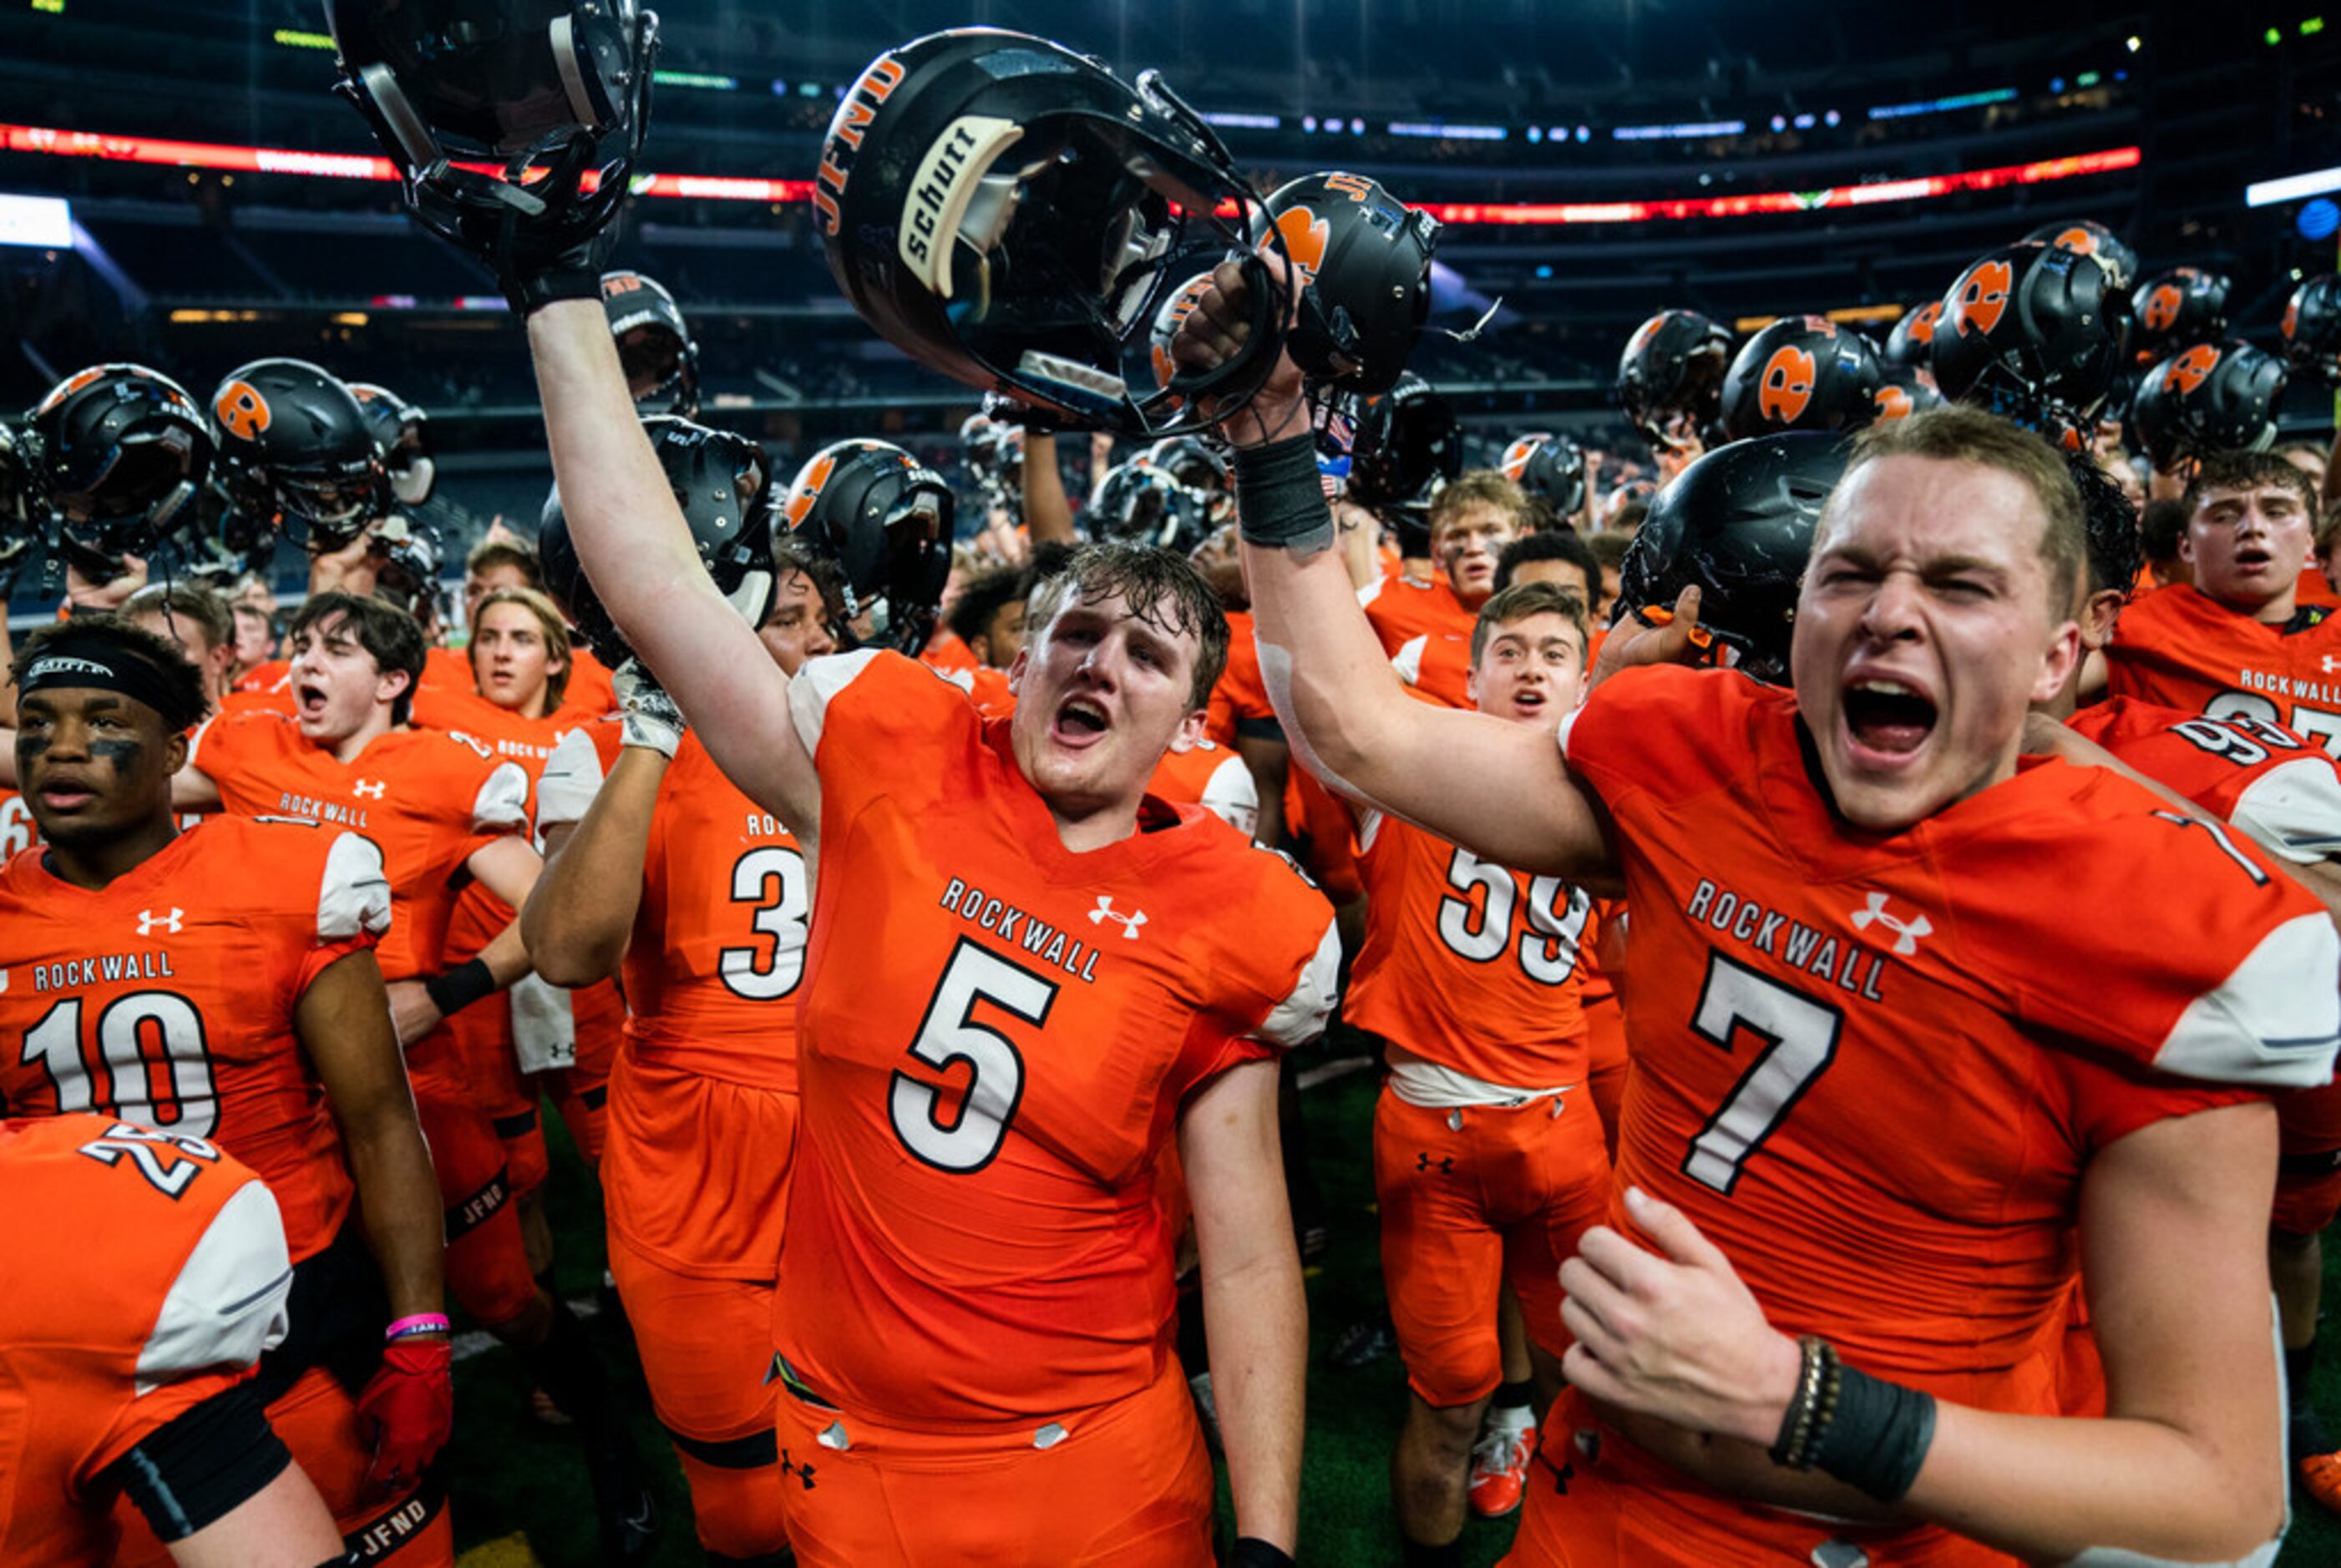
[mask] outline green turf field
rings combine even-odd
[[[1388,1495],[1387,1455],[1403,1406],[1404,1379],[1394,1359],[1351,1373],[1332,1368],[1323,1355],[1343,1326],[1380,1307],[1370,1153],[1373,1074],[1360,1073],[1331,1081],[1305,1097],[1309,1141],[1330,1211],[1334,1241],[1323,1265],[1309,1278],[1312,1352],[1309,1386],[1309,1439],[1302,1495],[1303,1563],[1345,1568],[1399,1568]],[[461,1363],[457,1374],[459,1420],[447,1464],[459,1546],[490,1545],[469,1568],[519,1568],[527,1556],[492,1545],[519,1534],[546,1568],[593,1563],[597,1539],[582,1470],[563,1434],[540,1425],[526,1414],[526,1391],[512,1357],[496,1348]],[[663,1513],[662,1540],[651,1562],[673,1568],[698,1568],[702,1561],[691,1531],[687,1494],[662,1435],[649,1416],[647,1400],[622,1326],[599,1316],[590,1325],[638,1413],[642,1450],[652,1458]],[[562,1294],[572,1300],[594,1295],[603,1271],[599,1197],[553,1116],[546,1117],[555,1146],[550,1206],[562,1249],[557,1270]],[[2341,1523],[2303,1501],[2279,1568],[2317,1568],[2341,1563]],[[1464,1538],[1468,1563],[1495,1563],[1511,1539],[1512,1522],[1471,1523]],[[2341,1432],[2341,1355],[2321,1365],[2316,1396],[2328,1424]],[[2335,1277],[2327,1298],[2341,1303],[2341,1277]]]

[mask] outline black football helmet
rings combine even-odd
[[[1722,383],[1730,358],[1731,336],[1722,326],[1690,310],[1668,310],[1649,319],[1632,335],[1620,358],[1617,382],[1617,394],[1631,422],[1658,449],[1671,449],[1691,440],[1707,441],[1718,414]]]
[[[387,389],[372,383],[345,383],[363,409],[383,455],[393,498],[403,506],[414,507],[427,503],[435,489],[435,470],[426,413]]]
[[[1331,171],[1301,176],[1272,193],[1254,219],[1255,246],[1271,249],[1270,228],[1305,284],[1286,346],[1294,362],[1320,389],[1372,395],[1387,392],[1403,371],[1430,313],[1431,259],[1440,224],[1427,213],[1409,208],[1370,177]]]
[[[421,4],[385,4],[384,0],[328,0],[327,14],[338,53],[339,93],[359,108],[399,173],[408,206],[426,227],[496,264],[540,264],[590,245],[605,232],[624,200],[647,122],[658,19],[631,0],[429,0]],[[500,176],[462,165],[496,164]]]
[[[850,621],[869,616],[875,643],[915,655],[931,637],[950,566],[956,501],[944,480],[897,445],[875,440],[847,440],[821,450],[799,470],[782,505],[782,520],[796,540],[816,557],[837,564],[845,590],[844,616]]]
[[[1172,343],[1178,329],[1192,312],[1213,281],[1212,272],[1206,270],[1188,279],[1168,296],[1157,309],[1149,337],[1149,362],[1158,389],[1167,389],[1180,369],[1172,355]]]
[[[2226,330],[2231,283],[2227,277],[2192,267],[2178,267],[2140,281],[2131,294],[2133,326],[2130,341],[2136,361],[2143,365],[2157,362],[2182,348],[2218,339]]]
[[[663,286],[637,271],[605,272],[601,280],[603,302],[638,412],[645,416],[664,413],[696,420],[700,411],[698,349],[678,304]]]
[[[2276,432],[2276,412],[2287,378],[2283,361],[2242,340],[2229,339],[2219,342],[2197,344],[2173,355],[2148,371],[2131,403],[2130,421],[2154,468],[2167,472],[2182,461],[2234,451],[2264,451],[2273,444]]]
[[[1869,423],[1876,412],[1875,396],[1882,382],[1878,365],[1867,340],[1819,316],[1782,317],[1761,329],[1741,347],[1726,375],[1721,396],[1721,421],[1726,436],[1733,440],[1784,430],[1849,431]]]
[[[1879,422],[1908,417],[1911,414],[1941,406],[1944,401],[1928,376],[1912,365],[1881,364],[1880,382],[1873,395],[1874,411],[1871,422]]]
[[[1229,461],[1214,440],[1200,435],[1166,437],[1144,452],[1142,461],[1169,473],[1178,482],[1203,495],[1214,526],[1234,517],[1235,502],[1232,474]]]
[[[348,386],[319,366],[296,359],[268,359],[251,362],[228,374],[211,400],[223,487],[238,507],[272,519],[279,528],[316,550],[331,550],[349,543],[393,504],[389,478],[373,423]]]
[[[9,418],[0,417],[0,598],[4,598],[10,581],[41,541],[42,532],[29,509],[33,481],[25,442],[21,440],[16,427]]]
[[[1896,322],[1878,356],[1884,365],[1910,367],[1923,372],[1931,379],[1931,342],[1943,303],[1938,298],[1906,310]]]
[[[2312,376],[2326,385],[2341,382],[2341,275],[2326,273],[2305,281],[2290,297],[2281,325],[2284,356],[2294,372]]]
[[[2087,253],[2028,241],[1987,254],[1970,265],[1947,293],[1931,344],[1932,362],[1939,391],[1946,399],[1973,404],[2037,432],[2070,452],[2088,445],[2095,416],[2113,382],[2119,361],[2117,301],[2106,269]]]
[[[2067,467],[2081,498],[2091,592],[2113,589],[2127,593],[2143,568],[2145,553],[2137,511],[2119,485],[2089,453],[2067,454]]]
[[[49,392],[28,415],[25,430],[29,515],[53,523],[77,566],[86,571],[105,571],[125,553],[145,554],[194,514],[194,505],[214,460],[215,443],[199,406],[179,383],[143,366],[115,363],[93,366],[66,378]]]
[[[1794,430],[1733,442],[1701,455],[1658,494],[1622,562],[1614,621],[1629,614],[1647,624],[1653,610],[1669,611],[1683,588],[1700,587],[1699,628],[1731,652],[1728,661],[1759,680],[1783,685],[1789,679],[1789,652],[1800,585],[1822,506],[1843,474],[1849,446],[1836,433]]]
[[[1559,521],[1566,523],[1580,510],[1586,498],[1587,481],[1584,456],[1576,441],[1564,434],[1535,432],[1518,437],[1506,446],[1498,465],[1501,471],[1530,495],[1542,499]]]
[[[1215,527],[1210,495],[1178,480],[1171,472],[1141,458],[1108,470],[1094,487],[1083,517],[1094,540],[1166,549],[1185,555],[1193,550]]]
[[[1372,511],[1394,526],[1406,554],[1428,554],[1429,505],[1439,491],[1461,474],[1464,456],[1461,429],[1451,404],[1420,378],[1409,372],[1388,392],[1370,402],[1357,416],[1347,489],[1347,498]]]
[[[2097,259],[2106,273],[2111,289],[2117,296],[2127,296],[2139,275],[2139,261],[2134,249],[2106,225],[2086,219],[2044,224],[2025,236],[2026,243],[2037,243]]]
[[[1215,134],[1149,71],[1127,86],[1098,63],[1033,35],[995,29],[963,28],[930,35],[879,55],[847,92],[828,128],[812,195],[832,276],[863,319],[899,349],[954,380],[1055,411],[1070,423],[1147,437],[1206,427],[1249,400],[1274,364],[1293,296],[1255,264],[1255,350],[1208,373],[1181,370],[1166,388],[1154,387],[1147,339],[1167,298],[1249,238],[1241,216],[1256,203]],[[1205,394],[1223,401],[1211,416],[1198,406]]]
[[[391,515],[373,532],[369,553],[378,561],[375,594],[397,604],[419,620],[427,621],[437,607],[440,569],[443,554],[442,541],[435,529],[403,516]]]
[[[772,608],[777,581],[772,556],[775,530],[767,462],[762,448],[744,436],[702,426],[673,415],[645,419],[643,426],[691,533],[696,551],[720,592],[751,627],[761,627]],[[556,483],[548,496],[540,522],[538,551],[547,590],[569,617],[598,660],[613,669],[633,655],[623,637],[602,606],[574,550]]]

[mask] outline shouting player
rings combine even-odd
[[[25,1046],[0,1057],[0,1095],[14,1116],[92,1112],[221,1144],[266,1178],[280,1207],[294,1274],[292,1337],[264,1357],[255,1393],[349,1534],[385,1526],[403,1562],[450,1561],[452,1543],[436,1487],[417,1495],[423,1471],[448,1434],[453,1405],[437,1194],[372,950],[391,916],[380,850],[362,836],[307,821],[216,819],[181,833],[172,812],[172,781],[208,696],[198,670],[169,642],[109,617],[45,627],[28,639],[12,674],[19,693],[16,769],[46,847],[25,851],[0,871],[0,971],[23,979],[0,992],[0,1030]],[[161,1554],[150,1542],[126,1549],[125,1561]]]
[[[1325,905],[1284,864],[1199,809],[1150,801],[1144,785],[1175,737],[1199,735],[1227,635],[1216,600],[1185,561],[1153,551],[1104,549],[1077,558],[1035,615],[1015,670],[1014,718],[983,721],[958,691],[908,659],[872,650],[811,661],[792,680],[764,658],[710,581],[632,411],[599,309],[558,270],[513,283],[525,301],[557,474],[577,551],[613,620],[663,681],[723,772],[794,830],[817,868],[806,980],[797,998],[802,1116],[778,1275],[779,1439],[792,1543],[806,1563],[942,1563],[1139,1553],[1160,1563],[1209,1563],[1211,1471],[1169,1337],[1172,1259],[1151,1183],[1162,1141],[1176,1133],[1196,1220],[1212,1368],[1244,1562],[1282,1563],[1296,1542],[1304,1310],[1275,1139],[1275,1054],[1322,1027],[1336,949]]]
[[[2097,1553],[2221,1560],[2267,1552],[2285,1518],[2276,1362],[2258,1236],[2276,1165],[2274,1116],[2252,1089],[2325,1081],[2341,1027],[2341,943],[2317,903],[2241,843],[2105,770],[2017,762],[2027,705],[2054,693],[2078,657],[2080,506],[2047,444],[1970,410],[1944,410],[1867,432],[1821,519],[1794,627],[1791,691],[1725,670],[1632,670],[1598,690],[1552,748],[1531,730],[1406,700],[1350,598],[1311,465],[1298,372],[1280,362],[1264,394],[1232,423],[1258,628],[1289,730],[1345,789],[1516,868],[1584,878],[1622,875],[1635,918],[1624,988],[1635,1065],[1619,1136],[1617,1228],[1595,1227],[1563,1270],[1569,1388],[1549,1420],[1514,1560],[1525,1563],[2057,1560]],[[2051,1420],[2075,1221],[2112,1395],[2104,1421]],[[1249,337],[1244,281],[1227,266],[1180,332],[1182,362],[1223,363]],[[2142,902],[2131,878],[2151,862],[2187,898]],[[1688,638],[1684,615],[1652,647]]]
[[[1576,991],[1589,898],[1558,878],[1513,873],[1397,819],[1367,809],[1358,824],[1368,921],[1344,1008],[1347,1021],[1384,1039],[1389,1072],[1376,1112],[1374,1146],[1384,1277],[1412,1397],[1392,1461],[1392,1486],[1410,1563],[1451,1559],[1464,1522],[1467,1486],[1479,1511],[1494,1515],[1517,1508],[1534,1437],[1534,1412],[1556,1394],[1565,1338],[1557,1268],[1607,1211],[1609,1166],[1600,1124],[1584,1096],[1587,1037]],[[1583,602],[1549,583],[1524,583],[1490,597],[1475,627],[1469,693],[1478,711],[1550,732],[1579,705],[1587,680]],[[1498,1295],[1508,1280],[1524,1312],[1539,1388],[1504,1379],[1498,1346]]]

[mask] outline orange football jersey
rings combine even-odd
[[[775,1315],[782,1359],[817,1395],[906,1426],[955,1430],[1038,1424],[1144,1390],[1166,1365],[1173,1300],[1170,1243],[1155,1192],[1160,1153],[1187,1095],[1221,1070],[1302,1040],[1322,1028],[1339,952],[1328,907],[1288,865],[1199,809],[1147,802],[1137,834],[1088,854],[1065,851],[1047,805],[1018,769],[1004,722],[983,720],[932,672],[895,654],[867,651],[812,660],[790,684],[794,719],[822,777],[822,817],[808,978],[798,996],[802,1116]]]
[[[99,1479],[106,1469],[172,1421],[247,1377],[261,1354],[284,1339],[292,1272],[274,1199],[254,1173],[211,1144],[93,1115],[0,1122],[0,1563],[73,1568],[113,1562],[118,1533],[111,1519],[116,1492]]]
[[[334,1119],[293,1030],[297,1001],[320,971],[344,955],[370,948],[390,924],[389,891],[379,850],[361,836],[309,823],[210,818],[103,889],[82,889],[50,874],[39,849],[21,853],[0,868],[0,1035],[21,1045],[0,1054],[0,1100],[15,1116],[90,1111],[220,1143],[270,1182],[295,1260],[322,1250],[340,1230],[354,1192]]]
[[[1149,783],[1149,793],[1172,805],[1200,805],[1250,839],[1256,835],[1259,812],[1259,789],[1248,765],[1232,751],[1204,739],[1185,751],[1168,751]]]
[[[570,676],[563,691],[562,706],[555,716],[572,725],[603,718],[617,709],[613,673],[583,644],[573,644],[569,651],[572,662]]]
[[[1218,745],[1231,748],[1239,734],[1280,740],[1283,735],[1265,688],[1256,641],[1254,618],[1246,610],[1228,610],[1225,615],[1230,630],[1226,667],[1212,690],[1207,711],[1207,734]]]
[[[946,628],[939,626],[926,649],[920,656],[920,661],[946,673],[971,670],[979,667],[979,662],[964,640]]]
[[[962,670],[938,670],[944,680],[965,692],[978,713],[986,719],[1011,717],[1016,705],[1016,696],[1010,685],[1006,672],[988,666],[975,665]]]
[[[1961,1402],[2003,1410],[2053,1411],[2055,1357],[2077,1265],[2070,1239],[2083,1170],[2094,1152],[2146,1123],[2275,1087],[2325,1082],[2341,1025],[2341,945],[2317,901],[2234,835],[2177,814],[2115,773],[2027,759],[2018,774],[1890,837],[1848,833],[1810,782],[1798,744],[1794,696],[1723,671],[1630,670],[1601,687],[1560,731],[1570,771],[1598,793],[1615,820],[1634,928],[1621,988],[1635,1062],[1618,1137],[1617,1178],[1678,1204],[1731,1260],[1776,1326],[1829,1338],[1852,1364]],[[1730,1506],[1688,1482],[1662,1482],[1651,1506],[1708,1517]],[[2179,895],[2141,898],[2137,867]]]
[[[247,695],[281,691],[288,687],[290,665],[288,660],[270,660],[254,666],[233,684],[232,692]]]
[[[0,788],[0,858],[13,856],[38,842],[38,829],[29,808],[18,791]]]
[[[189,761],[218,788],[225,812],[238,816],[293,816],[354,830],[379,846],[392,887],[395,919],[377,955],[386,980],[433,975],[443,968],[446,929],[470,855],[493,839],[525,829],[529,775],[481,742],[428,730],[394,730],[375,738],[354,761],[346,764],[302,736],[294,721],[270,712],[215,718],[197,731]]]
[[[1369,809],[1359,814],[1361,871],[1368,901],[1365,939],[1355,959],[1344,1007],[1344,1020],[1393,1042],[1416,1057],[1492,1084],[1523,1089],[1566,1087],[1586,1077],[1586,1029],[1579,999],[1580,945],[1586,936],[1589,900],[1583,891],[1559,878],[1512,872],[1400,819]]]
[[[1391,662],[1403,682],[1418,693],[1445,706],[1467,710],[1473,707],[1469,686],[1471,670],[1470,644],[1475,618],[1456,628],[1417,633],[1394,651]]]
[[[1409,642],[1420,636],[1459,633],[1468,640],[1475,616],[1456,596],[1444,575],[1434,573],[1426,583],[1398,575],[1380,578],[1359,592],[1360,600],[1386,655],[1396,658]]]
[[[2303,738],[2272,723],[2242,713],[2226,719],[2115,696],[2076,713],[2067,725],[2135,769],[2243,829],[2272,854],[2305,864],[2341,856],[2341,763]]]
[[[2341,757],[2341,616],[2319,607],[2304,607],[2289,628],[2265,625],[2226,608],[2190,586],[2175,584],[2135,599],[2123,610],[2107,654],[2110,693],[2222,719],[2250,718],[2282,726]]]

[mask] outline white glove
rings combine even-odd
[[[687,726],[677,707],[638,657],[629,658],[613,673],[613,687],[623,711],[623,739],[625,746],[652,749],[672,759]]]

